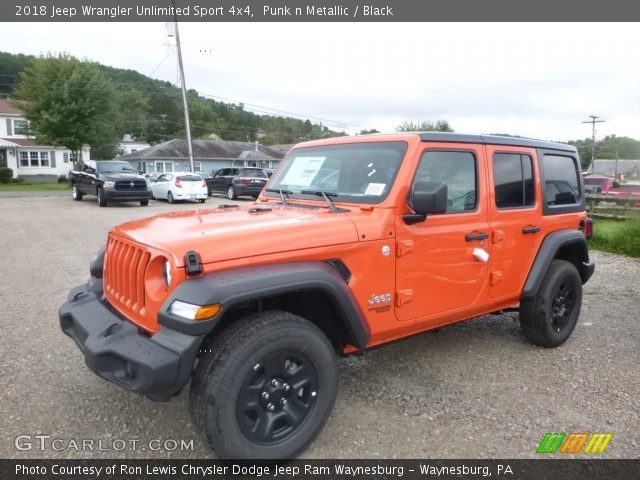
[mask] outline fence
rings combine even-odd
[[[640,217],[640,196],[603,195],[599,194],[586,194],[587,208],[590,217],[596,219],[610,219],[623,221],[635,217]]]

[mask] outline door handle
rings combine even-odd
[[[530,225],[522,228],[522,233],[525,234],[531,234],[540,232],[541,229],[540,226],[534,226]]]
[[[475,241],[484,240],[488,238],[489,237],[488,233],[482,232],[478,232],[480,233],[469,233],[465,235],[465,240],[468,241]]]

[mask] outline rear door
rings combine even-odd
[[[490,283],[490,296],[494,298],[511,297],[519,298],[525,281],[536,253],[543,238],[541,219],[541,201],[535,187],[538,175],[535,149],[519,147],[486,145],[487,157],[490,163],[490,205],[492,229],[492,253]]]
[[[183,194],[188,196],[187,198],[195,199],[197,195],[207,194],[203,190],[202,184],[203,180],[199,175],[191,174],[189,175],[181,175],[177,177],[181,184],[183,190]]]
[[[441,144],[427,143],[422,153],[413,182],[431,181],[447,183],[448,191],[448,205],[446,213],[428,215],[426,221],[407,226],[400,218],[397,230],[396,318],[402,321],[415,320],[425,326],[446,323],[448,314],[452,319],[473,308],[486,291],[489,274],[489,264],[481,252],[491,253],[487,194],[486,169],[483,146],[449,143]]]

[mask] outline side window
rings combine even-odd
[[[493,173],[495,188],[495,202],[498,209],[516,208],[530,206],[534,205],[535,201],[534,190],[532,166],[532,160],[529,155],[510,153],[495,153],[493,156]]]
[[[473,153],[466,151],[438,151],[430,150],[423,153],[415,176],[414,183],[424,181],[444,182],[447,186],[448,192],[447,209],[446,213],[472,211],[476,209],[477,201],[477,177],[476,158]]]
[[[581,199],[580,183],[579,180],[580,171],[574,158],[567,156],[545,154],[542,161],[544,180],[544,196],[547,206],[570,205],[578,203]]]

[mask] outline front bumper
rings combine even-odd
[[[189,335],[164,327],[152,336],[140,331],[137,327],[110,309],[102,300],[102,280],[92,277],[87,284],[76,287],[69,294],[67,300],[59,309],[60,326],[64,333],[72,338],[84,354],[86,366],[99,376],[128,390],[146,395],[155,400],[167,400],[176,393],[188,382],[195,359],[204,336]]]
[[[104,192],[107,202],[132,202],[139,201],[150,200],[152,195],[150,190],[142,190],[132,191],[109,189],[105,189]]]

